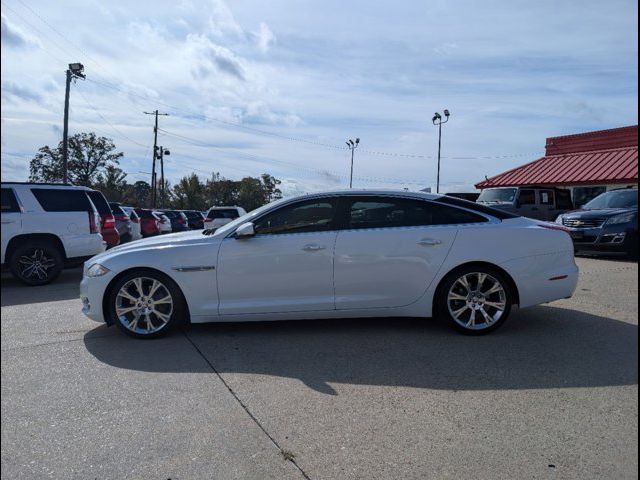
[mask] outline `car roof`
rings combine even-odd
[[[9,186],[14,185],[23,186],[46,187],[52,187],[56,189],[69,189],[90,191],[92,189],[88,187],[58,183],[22,182],[1,182],[1,186]]]

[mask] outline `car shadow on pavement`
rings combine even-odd
[[[1,307],[17,305],[75,299],[79,299],[79,287],[82,276],[82,267],[77,267],[63,270],[58,278],[50,284],[41,286],[26,286],[6,272],[2,272],[1,289]]]
[[[472,337],[459,335],[439,320],[403,319],[399,318],[193,325],[182,333],[177,332],[156,341],[139,341],[120,335],[99,336],[95,330],[85,334],[85,344],[88,351],[103,363],[120,368],[151,372],[213,372],[191,343],[192,342],[220,374],[244,373],[296,378],[318,392],[336,394],[330,383],[415,387],[427,389],[471,390],[535,389],[624,385],[637,384],[638,359],[637,326],[601,316],[550,306],[539,306],[517,312],[502,329],[488,336]]]

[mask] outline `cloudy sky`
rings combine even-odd
[[[348,138],[362,138],[355,160],[354,185],[417,188],[435,185],[437,130],[430,122],[434,111],[448,108],[453,114],[443,129],[442,190],[469,191],[475,182],[542,155],[545,137],[637,124],[637,2],[631,0],[539,1],[335,1],[229,0],[135,1],[78,1],[2,0],[2,180],[26,180],[29,160],[41,145],[56,145],[61,139],[66,64],[83,62],[88,80],[72,85],[70,132],[93,131],[112,138],[124,155],[121,165],[132,181],[150,178],[153,118],[142,111],[160,110],[170,115],[160,118],[159,143],[173,152],[164,164],[170,181],[193,171],[206,176],[214,170],[231,179],[268,172],[282,179],[286,194],[348,185],[350,155],[344,143]]]

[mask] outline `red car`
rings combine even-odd
[[[160,234],[160,231],[158,225],[158,221],[152,211],[148,209],[137,208],[134,209],[140,220],[140,224],[142,236],[146,238],[147,237],[154,236]]]
[[[107,248],[115,246],[120,243],[120,235],[116,227],[115,218],[111,209],[103,194],[99,191],[94,190],[86,192],[95,206],[100,216],[101,230],[102,237],[107,244]]]

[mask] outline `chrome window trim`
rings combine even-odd
[[[276,235],[293,235],[349,231],[368,230],[387,230],[403,228],[413,228],[462,227],[485,225],[493,225],[502,223],[500,219],[481,212],[476,211],[455,205],[443,204],[434,201],[434,198],[422,198],[417,194],[406,194],[390,192],[369,193],[363,192],[341,193],[326,193],[312,194],[303,198],[297,197],[282,203],[273,209],[264,212],[259,216],[250,220],[252,223],[277,210],[299,202],[304,202],[327,198],[360,197],[384,197],[397,198],[427,202],[437,206],[444,205],[447,207],[454,208],[485,218],[487,222],[431,225],[405,226],[397,227],[379,227],[367,229],[349,229],[345,228],[315,232],[303,232],[283,234],[274,234]],[[237,229],[246,222],[243,222],[223,238],[233,238]],[[256,234],[256,237],[261,236],[273,235],[273,234]]]

